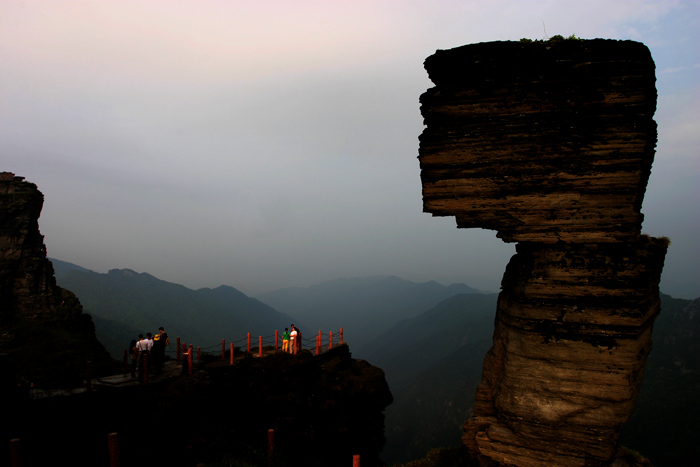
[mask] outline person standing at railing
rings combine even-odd
[[[165,356],[165,347],[169,344],[168,336],[163,327],[159,327],[159,331],[154,337],[152,351],[155,375],[160,375],[164,364]]]
[[[157,332],[153,338],[153,344],[151,352],[151,358],[153,365],[154,374],[157,376],[161,374],[163,364],[161,358],[162,356],[164,359],[164,346],[162,346],[161,337]]]
[[[288,328],[285,328],[284,332],[282,335],[282,351],[284,352],[288,352],[289,350],[289,346],[290,334],[288,330]]]
[[[148,367],[148,361],[147,361],[150,348],[148,340],[144,339],[143,334],[139,334],[139,341],[135,344],[138,350],[139,356],[139,382],[143,383],[145,374],[144,370],[144,366]]]
[[[295,353],[296,347],[297,337],[298,333],[294,325],[292,323],[291,328],[292,330],[290,334],[289,351],[291,353]]]
[[[295,331],[297,332],[296,341],[296,346],[294,354],[301,351],[303,342],[302,341],[302,335],[300,329],[297,327],[295,327]]]
[[[147,333],[145,341],[146,340],[148,348],[148,358],[147,373],[149,373],[150,374],[153,370],[153,358],[152,354],[153,350],[153,344],[154,342],[153,337],[151,333]]]

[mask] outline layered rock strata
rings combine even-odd
[[[656,141],[656,124],[652,118],[656,107],[654,64],[647,48],[640,43],[595,40],[554,43],[497,42],[477,44],[435,53],[425,61],[426,70],[436,86],[421,96],[421,110],[427,127],[420,138],[420,158],[424,211],[440,216],[456,216],[459,228],[480,227],[494,230],[507,242],[595,242],[634,239],[640,232],[643,217],[640,209],[653,158]]]
[[[482,382],[477,391],[473,416],[465,424],[463,443],[479,458],[482,466],[501,465],[532,467],[608,465],[614,457],[619,427],[629,417],[641,383],[646,357],[650,350],[652,325],[659,310],[658,286],[668,241],[641,236],[641,206],[654,155],[657,128],[653,119],[656,103],[654,64],[647,48],[637,42],[600,40],[566,40],[528,43],[500,42],[476,44],[436,53],[424,62],[434,87],[421,96],[421,109],[427,127],[420,138],[420,158],[424,211],[439,216],[456,216],[458,227],[492,228],[504,241],[519,242],[503,278],[492,348],[485,359]]]

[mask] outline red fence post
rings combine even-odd
[[[178,363],[181,359],[181,342],[180,344],[181,340],[180,337],[177,337],[176,340],[176,350],[177,348],[176,357],[176,361],[178,361]]]
[[[188,374],[188,361],[187,344],[183,342],[182,347],[182,375],[184,375]]]
[[[187,374],[188,362],[187,345],[186,343],[182,343],[182,363],[183,375]]]
[[[360,467],[360,455],[354,455],[353,458],[353,467]]]
[[[119,445],[117,433],[109,433],[108,436],[109,458],[109,463],[110,467],[120,467]]]
[[[92,374],[91,361],[87,361],[86,366],[86,392],[90,392],[92,388]]]
[[[333,333],[334,332],[330,331],[329,336],[329,349],[332,349],[333,347]]]
[[[188,375],[190,375],[192,374],[193,354],[193,345],[191,344],[189,345],[188,364]]]
[[[10,453],[11,467],[21,467],[23,464],[21,449],[21,444],[20,439],[11,439],[9,442]]]
[[[268,429],[268,467],[272,467],[273,463],[274,445],[274,429]]]
[[[234,361],[234,344],[232,343],[230,343],[230,364],[233,365]]]
[[[262,357],[262,354],[263,340],[262,336],[259,336],[259,352],[258,356],[261,357]]]
[[[318,335],[316,338],[316,355],[319,355],[320,353],[320,338]]]
[[[250,352],[251,342],[251,334],[249,333],[247,333],[247,350],[248,354]]]
[[[339,342],[342,346],[343,342],[343,329],[341,326],[340,331],[340,338]]]
[[[200,360],[201,358],[201,349],[199,346],[197,349],[197,360]]]
[[[222,339],[221,357],[223,361],[225,358],[225,339]]]
[[[278,330],[275,330],[275,347],[274,345],[275,350],[278,350]]]

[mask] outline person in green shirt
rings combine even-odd
[[[282,351],[285,352],[289,352],[289,345],[290,333],[288,332],[288,328],[284,328],[286,329],[282,335]]]

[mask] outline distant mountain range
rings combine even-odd
[[[649,457],[655,467],[671,467],[697,465],[697,461],[700,457],[700,365],[700,298],[694,300],[676,299],[661,293],[661,311],[654,324],[652,350],[647,359],[643,383],[630,420],[622,427],[620,439],[621,443],[638,451]]]
[[[462,346],[483,340],[490,340],[493,329],[498,294],[458,294],[444,300],[412,319],[401,321],[365,347],[366,358],[374,364],[384,369],[390,386],[395,393],[402,390],[422,372],[430,368]]]
[[[112,270],[105,274],[97,273],[71,263],[52,259],[58,284],[76,294],[82,302],[85,312],[93,316],[98,337],[116,359],[120,357],[132,336],[156,331],[162,325],[172,337],[179,336],[182,340],[205,348],[219,345],[222,339],[237,341],[249,332],[254,336],[271,336],[275,330],[282,331],[293,322],[303,330],[305,339],[310,340],[320,329],[326,337],[329,331],[336,333],[343,327],[345,341],[349,343],[356,358],[365,356],[363,346],[404,320],[415,317],[446,299],[458,294],[480,292],[463,284],[441,285],[436,282],[416,283],[392,276],[380,276],[332,280],[312,287],[282,289],[252,298],[229,286],[191,290],[181,285],[163,281],[147,273],[138,273],[128,269]]]
[[[85,312],[93,316],[98,338],[114,357],[120,359],[123,351],[139,333],[156,332],[161,325],[169,334],[173,343],[176,337],[180,337],[182,341],[204,349],[213,348],[215,353],[220,347],[223,338],[227,343],[241,341],[249,331],[257,340],[258,336],[271,337],[276,329],[284,328],[292,322],[292,318],[253,298],[249,297],[232,287],[222,286],[212,289],[207,288],[192,290],[180,285],[163,281],[145,273],[137,273],[128,269],[112,270],[105,274],[96,273],[68,263],[52,259],[58,285],[76,293],[82,304]]]
[[[282,289],[251,298],[231,287],[193,290],[126,269],[100,274],[53,259],[58,285],[75,292],[96,324],[98,338],[111,351],[120,352],[134,333],[152,331],[163,324],[172,336],[178,335],[200,345],[220,345],[221,338],[238,338],[248,330],[256,335],[266,335],[293,322],[301,326],[306,336],[343,328],[354,358],[365,359],[384,370],[395,401],[386,411],[386,447],[381,457],[390,464],[422,457],[431,447],[459,445],[463,424],[473,407],[475,389],[480,382],[484,356],[491,346],[497,294],[482,293],[463,284],[444,286],[434,282],[420,284],[389,276],[332,280],[307,288]],[[649,457],[657,467],[684,465],[700,456],[700,445],[695,441],[700,433],[700,346],[700,300],[680,300],[662,294],[662,310],[654,326],[654,347],[648,361],[644,381],[635,411],[621,433],[622,443]]]
[[[491,345],[498,294],[460,294],[447,299],[413,319],[401,322],[368,346],[368,361],[384,369],[395,402],[387,408],[385,425],[387,442],[383,454],[384,461],[404,462],[421,457],[432,447],[461,444],[461,428],[474,402],[474,393],[480,382],[484,358]]]
[[[337,279],[306,288],[286,288],[258,295],[257,298],[278,310],[312,326],[311,331],[336,331],[343,327],[345,340],[350,343],[354,356],[366,358],[369,344],[401,321],[415,318],[444,300],[459,294],[478,294],[483,292],[463,284],[454,284],[445,286],[433,281],[422,283],[416,283],[393,276],[374,276],[361,278]]]

